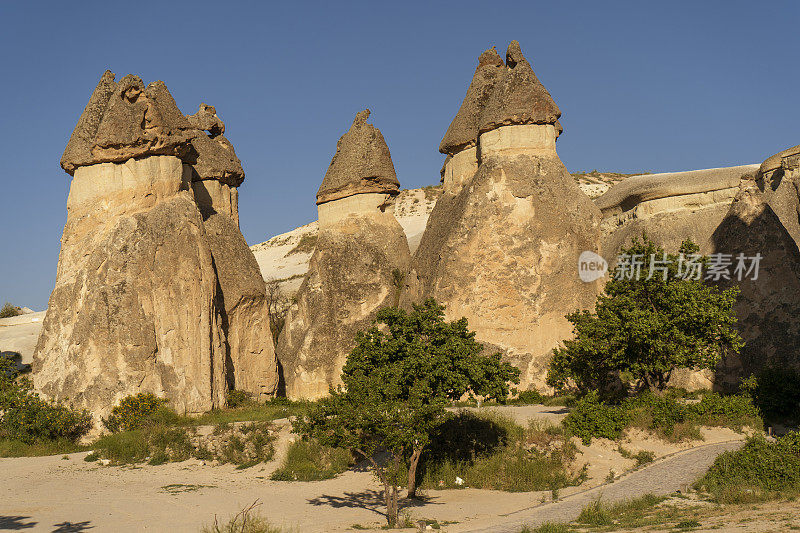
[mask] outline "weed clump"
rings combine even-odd
[[[321,445],[315,440],[309,439],[307,440],[299,440],[291,444],[288,450],[287,455],[283,463],[271,476],[271,480],[284,481],[314,481],[331,479],[344,472],[353,464],[353,459],[349,451],[339,448],[334,448]]]

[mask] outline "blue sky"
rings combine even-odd
[[[100,75],[108,67],[120,77],[133,72],[146,82],[164,79],[182,111],[193,114],[201,101],[215,105],[248,175],[239,192],[242,232],[251,244],[316,219],[314,197],[341,134],[349,127],[355,112],[367,107],[387,140],[401,184],[408,188],[437,183],[443,158],[437,151],[438,143],[461,102],[481,51],[495,45],[502,55],[509,40],[518,39],[529,61],[562,110],[565,132],[559,140],[558,152],[570,171],[596,169],[628,172],[682,170],[758,162],[783,148],[800,143],[800,72],[798,68],[800,3],[791,1],[551,2],[459,2],[195,2],[177,3],[3,2],[0,6],[1,101],[3,118],[0,134],[0,252],[0,300],[43,310],[53,286],[70,178],[57,164],[67,140]]]

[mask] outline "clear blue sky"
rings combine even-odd
[[[71,132],[102,72],[108,67],[120,77],[133,72],[146,82],[164,79],[182,111],[193,114],[201,101],[215,105],[248,175],[240,191],[241,227],[250,244],[316,219],[314,197],[341,134],[348,128],[356,111],[367,107],[387,140],[401,184],[408,189],[438,182],[442,159],[436,148],[464,95],[480,52],[495,44],[502,55],[509,40],[516,39],[562,110],[564,131],[557,148],[569,170],[668,171],[759,162],[776,151],[800,143],[800,31],[800,1],[553,2],[461,2],[139,2],[3,2],[0,8],[2,130],[0,134],[0,252],[0,300],[43,310],[54,282],[70,177],[59,168],[59,159]]]

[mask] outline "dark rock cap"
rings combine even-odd
[[[479,125],[479,134],[506,125],[531,124],[556,124],[561,112],[549,93],[536,76],[530,64],[525,58],[517,41],[513,41],[509,44],[506,56],[506,67],[502,75],[495,83],[485,105],[482,107],[478,121]]]
[[[338,141],[336,151],[317,194],[317,205],[361,193],[377,193],[398,194],[399,184],[388,147],[380,131],[366,121],[371,112],[367,109],[357,114],[350,129]]]
[[[164,82],[156,81],[145,87],[141,79],[129,74],[116,83],[114,73],[106,70],[94,91],[70,138],[61,160],[61,167],[72,175],[77,167],[106,162],[121,162],[133,158],[151,155],[184,155],[192,136],[190,124],[177,107]]]
[[[241,162],[235,153],[233,146],[227,138],[222,134],[225,130],[225,124],[217,115],[214,107],[203,103],[196,114],[187,116],[187,120],[195,130],[191,143],[192,149],[182,160],[192,166],[194,170],[193,181],[209,179],[215,179],[233,187],[237,187],[244,181],[244,173]]]
[[[478,120],[481,110],[485,104],[496,81],[504,72],[504,63],[494,47],[485,51],[479,56],[478,64],[461,106],[448,128],[439,146],[439,152],[451,155],[463,149],[476,145],[478,136]]]

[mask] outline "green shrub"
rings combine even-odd
[[[0,318],[8,318],[17,316],[21,314],[21,310],[19,308],[8,302],[7,301],[0,310]]]
[[[634,517],[650,510],[667,498],[651,494],[646,494],[636,498],[621,501],[613,504],[607,504],[598,499],[583,508],[577,520],[578,523],[596,527],[607,526],[624,519],[630,519]]]
[[[112,432],[127,431],[139,428],[165,404],[168,400],[156,397],[153,393],[139,393],[137,394],[123,398],[118,405],[113,408],[111,413],[108,418],[103,420],[104,425]]]
[[[92,428],[91,415],[84,410],[78,411],[57,403],[42,399],[33,389],[29,379],[16,377],[16,370],[0,372],[0,438],[20,441],[29,444],[46,441],[66,440],[74,443]]]
[[[547,399],[542,394],[535,390],[532,389],[519,392],[517,397],[507,402],[507,403],[512,404],[519,404],[526,405],[541,404]]]
[[[586,446],[590,444],[593,437],[601,438],[618,439],[630,420],[628,412],[622,407],[609,405],[600,401],[596,393],[590,393],[577,401],[576,405],[562,422],[565,428],[572,434],[580,438]]]
[[[236,390],[229,390],[226,395],[227,403],[227,407],[232,408],[236,408],[247,404],[251,402],[251,398],[250,394],[244,391]]]
[[[759,427],[763,424],[759,414],[759,410],[753,403],[752,399],[746,395],[723,395],[713,392],[709,392],[701,396],[699,403],[691,404],[689,410],[694,420],[701,425],[727,427],[738,430],[746,426]]]
[[[763,417],[772,420],[800,420],[800,371],[793,368],[789,368],[773,366],[767,366],[758,373],[743,381],[742,386],[742,391],[750,395]]]
[[[344,472],[353,464],[352,456],[346,449],[332,448],[320,445],[316,440],[299,440],[292,443],[282,464],[271,476],[271,480],[284,481],[313,481],[331,479]]]
[[[791,432],[774,442],[769,442],[762,436],[751,437],[741,449],[724,453],[718,457],[705,475],[697,484],[697,488],[711,493],[715,500],[721,503],[744,503],[788,496],[794,496],[800,493],[800,432]]]

